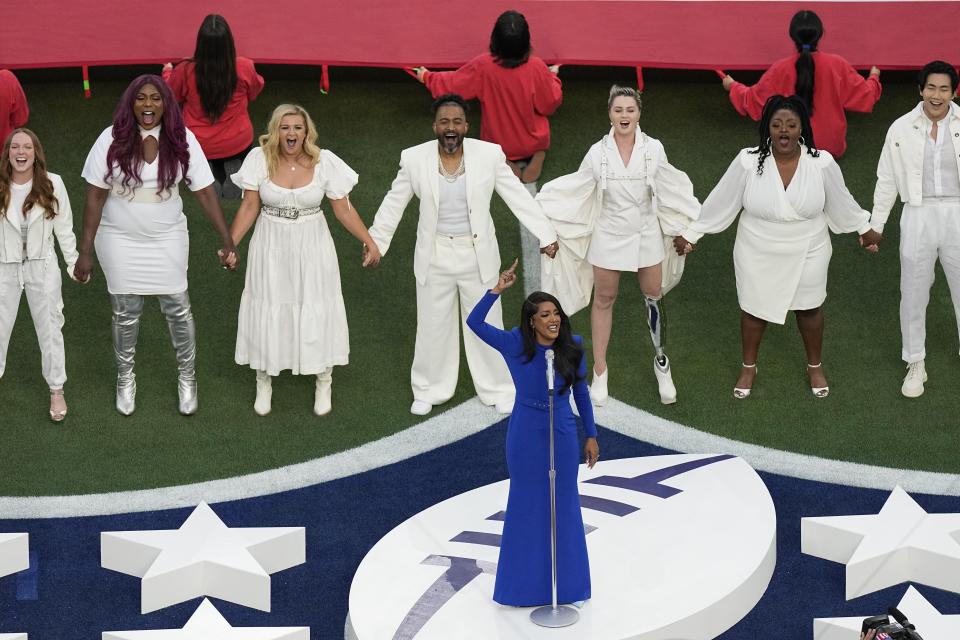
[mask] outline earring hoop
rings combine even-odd
[[[805,140],[804,140],[803,136],[800,136],[798,142],[799,146],[804,147],[806,146]]]

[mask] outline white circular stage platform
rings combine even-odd
[[[591,566],[592,598],[581,607],[579,623],[563,629],[544,629],[529,622],[530,609],[501,606],[492,600],[507,481],[481,487],[432,506],[393,529],[370,550],[358,568],[351,587],[345,635],[347,640],[468,640],[571,639],[582,640],[710,640],[731,627],[753,608],[768,586],[776,562],[776,516],[772,499],[758,474],[742,459],[725,455],[684,454],[602,461],[592,470],[580,467],[579,486]]]

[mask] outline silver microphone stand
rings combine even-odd
[[[569,626],[577,622],[580,614],[572,607],[564,605],[558,607],[557,598],[556,512],[556,478],[554,444],[554,349],[548,349],[545,354],[547,369],[549,419],[549,452],[550,464],[549,475],[550,497],[551,531],[551,551],[552,605],[539,607],[533,610],[530,615],[531,621],[540,626],[554,628]]]

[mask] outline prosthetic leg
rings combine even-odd
[[[195,328],[188,293],[186,291],[176,294],[158,295],[161,310],[167,321],[172,344],[175,350],[178,367],[178,410],[183,415],[193,415],[198,410],[198,398],[195,368],[196,356],[196,343]]]
[[[134,370],[134,365],[139,328],[139,322],[143,307],[143,297],[135,294],[110,294],[112,313],[112,336],[118,375],[116,386],[116,410],[124,415],[131,415],[135,409],[136,384]]]
[[[652,342],[656,353],[654,365],[654,370],[658,385],[660,397],[663,404],[671,404],[676,402],[677,394],[672,378],[669,361],[664,351],[665,341],[665,331],[662,298],[653,298],[644,294],[645,303],[647,314],[647,321]]]

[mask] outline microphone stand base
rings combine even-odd
[[[555,608],[549,605],[545,605],[537,608],[532,611],[530,615],[531,621],[539,626],[551,628],[557,628],[569,626],[577,622],[579,618],[579,613],[572,607],[564,605],[560,605]]]

